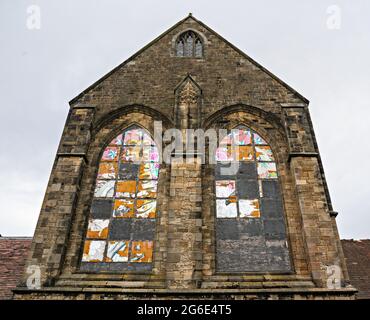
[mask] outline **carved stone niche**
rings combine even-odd
[[[190,75],[189,75],[176,87],[175,92],[176,100],[174,112],[174,117],[177,128],[182,130],[189,129],[197,129],[201,122],[201,100],[202,92],[198,84],[194,81]]]

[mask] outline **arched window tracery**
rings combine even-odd
[[[179,57],[194,57],[199,58],[203,57],[203,52],[204,50],[202,41],[198,34],[193,31],[189,30],[181,34],[176,41],[176,56]]]
[[[157,203],[157,185],[160,167],[158,150],[149,133],[144,129],[135,126],[126,130],[111,141],[104,150],[101,157],[95,187],[94,196],[91,207],[81,263],[86,270],[150,270],[153,257],[153,252]]]
[[[282,200],[275,159],[271,148],[266,141],[255,131],[242,125],[234,129],[222,139],[216,151],[215,193],[216,209],[216,270],[224,272],[255,272],[290,271],[290,261],[287,243]]]

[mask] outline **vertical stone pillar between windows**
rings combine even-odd
[[[167,261],[166,269],[167,273],[167,286],[172,289],[181,288],[199,288],[202,277],[202,200],[201,173],[202,167],[201,162],[201,158],[195,158],[183,159],[174,158],[171,163],[170,197],[169,206]]]

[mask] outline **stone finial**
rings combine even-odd
[[[197,103],[198,93],[198,91],[194,84],[189,80],[187,80],[179,95],[179,100],[180,104],[193,104]]]

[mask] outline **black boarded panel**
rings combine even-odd
[[[289,253],[289,251],[286,244],[286,241],[272,240],[273,241],[268,241],[266,242],[268,258],[269,258],[269,264],[272,271],[287,272],[292,271],[290,258]]]
[[[248,218],[246,219],[244,218],[239,220],[239,239],[242,240],[247,239],[252,240],[257,238],[255,237],[262,237],[263,235],[263,224],[261,220],[262,219],[252,218]]]
[[[257,173],[256,164],[253,162],[239,162],[240,164],[239,170],[237,174],[237,178],[240,179],[254,180],[257,181]]]
[[[80,267],[80,271],[95,273],[105,272],[110,273],[119,273],[132,271],[133,272],[141,272],[146,273],[151,271],[152,267],[152,263],[131,263],[123,262],[105,263],[103,262],[99,263],[83,262]]]
[[[215,169],[215,176],[216,180],[225,180],[230,179],[234,180],[239,170],[240,164],[239,166],[240,163],[235,162],[232,163],[227,163],[223,164],[221,163],[217,163]]]
[[[132,240],[154,240],[155,232],[155,226],[156,220],[154,219],[146,219],[142,218],[144,219],[133,219],[132,229]]]
[[[220,240],[238,240],[239,238],[238,220],[237,219],[219,218],[216,221],[216,231],[217,239]]]
[[[240,262],[240,251],[238,245],[238,241],[230,240],[217,240],[217,250],[216,267],[217,271],[224,272],[239,272],[241,267]]]
[[[254,237],[246,240],[221,240],[217,241],[217,252],[216,267],[218,272],[238,273],[241,272],[255,272],[259,273],[272,272],[291,272],[291,265],[289,257],[289,252],[285,241],[269,241],[265,242],[262,237]]]
[[[112,240],[129,240],[130,238],[132,228],[132,224],[131,219],[123,218],[116,218],[118,219],[113,219],[110,224],[109,231],[109,239]]]
[[[111,217],[112,213],[113,200],[109,199],[94,199],[91,206],[91,214],[92,218],[97,219],[108,219]]]
[[[217,241],[217,252],[216,267],[218,272],[240,272],[259,271],[263,272],[268,270],[268,257],[266,254],[267,250],[263,238],[259,237],[254,237],[243,240],[221,240]]]
[[[81,271],[92,272],[102,272],[100,271],[114,272],[127,271],[128,269],[128,264],[127,262],[123,262],[117,263],[119,262],[112,263],[98,262],[100,263],[90,262],[82,262],[80,268]]]
[[[256,199],[259,197],[259,188],[257,180],[246,179],[238,178],[236,183],[237,187],[236,189],[237,191],[238,197],[241,199],[247,199],[251,200]]]
[[[246,271],[253,272],[268,272],[270,269],[269,263],[269,259],[265,245],[251,245],[250,243],[247,249],[242,251],[240,255],[240,264],[248,268]]]
[[[251,237],[261,236],[263,234],[262,227],[262,221],[259,219],[236,219],[220,218],[216,220],[216,231],[217,239],[222,240],[238,240],[247,239]]]
[[[139,166],[138,164],[128,163],[120,163],[118,177],[123,180],[136,180],[139,170]]]
[[[261,198],[260,205],[261,203],[261,209],[260,207],[261,212],[261,216],[265,219],[282,219],[284,215],[283,214],[283,208],[282,203],[280,199],[275,199]]]
[[[134,262],[130,263],[129,268],[128,266],[128,271],[143,272],[147,272],[151,271],[152,267],[152,263],[141,263],[143,262],[133,263]]]
[[[235,175],[236,176],[241,179],[253,180],[257,180],[257,173],[256,164],[253,162],[234,162],[230,163],[217,163],[215,170],[216,174],[215,175],[217,180],[235,179]]]
[[[283,219],[269,219],[263,221],[264,227],[264,235],[266,240],[286,240],[285,224]]]
[[[263,197],[265,198],[280,199],[281,195],[280,190],[279,183],[277,179],[271,179],[269,180],[264,180],[262,181],[262,185]]]

